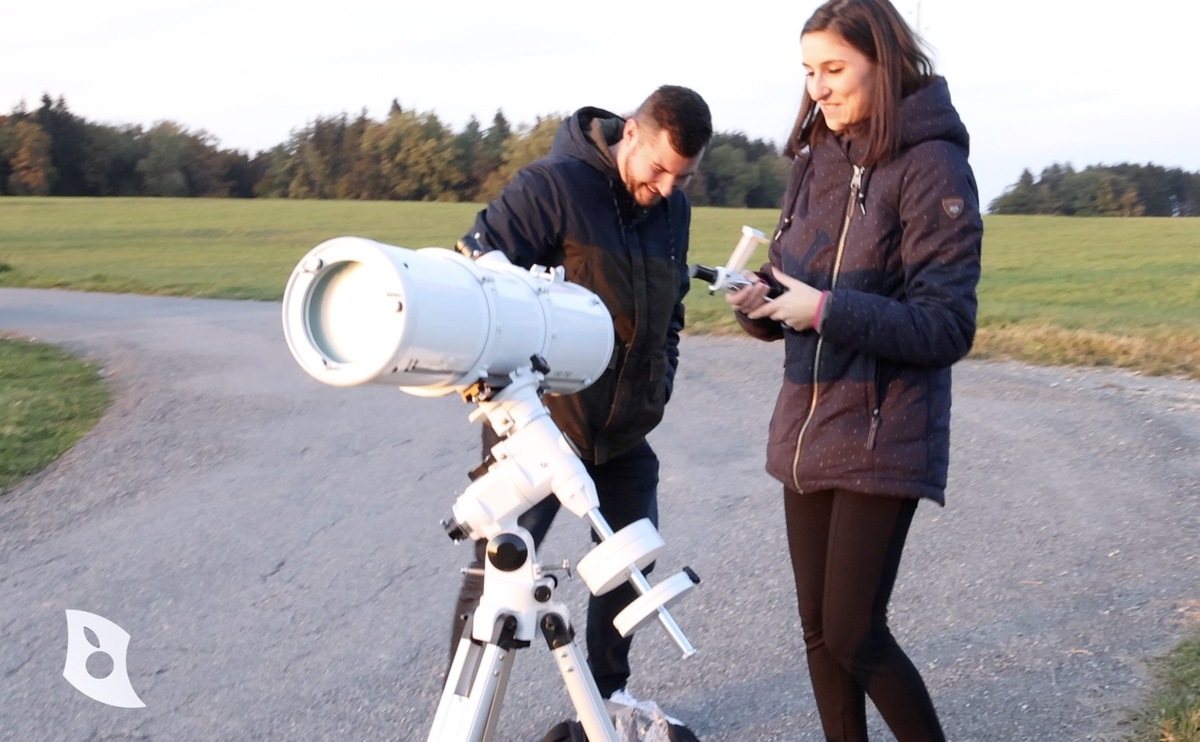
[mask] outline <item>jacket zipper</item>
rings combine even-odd
[[[616,415],[620,400],[622,384],[628,365],[627,361],[639,335],[640,323],[638,308],[639,304],[636,294],[632,301],[634,312],[633,333],[628,343],[625,343],[625,352],[624,357],[620,359],[620,366],[615,384],[613,403],[609,410],[609,414],[604,424],[603,429],[607,430]],[[617,220],[625,251],[629,255],[630,265],[634,265],[631,242],[627,228],[620,215],[620,206],[614,194],[614,203],[617,209]],[[631,285],[637,282],[631,280]],[[610,180],[610,189],[613,184]]]
[[[865,214],[865,205],[860,199],[864,166],[853,165],[853,172],[850,184],[849,196],[839,237],[830,286],[830,291],[836,287],[850,224],[856,204]],[[808,414],[797,436],[797,443],[792,467],[793,483],[795,491],[803,493],[799,480],[799,462],[805,434],[814,417],[820,392],[818,374],[823,347],[823,337],[818,336],[812,371],[812,392]]]
[[[604,423],[593,442],[593,460],[602,461],[608,459],[608,447],[606,439],[602,452],[600,438],[609,438],[605,435],[613,425],[621,406],[623,385],[629,366],[629,359],[638,343],[641,334],[643,314],[641,310],[645,302],[639,301],[638,296],[645,296],[645,260],[642,264],[643,268],[641,286],[643,290],[639,292],[634,287],[633,306],[634,318],[633,333],[628,342],[624,344],[624,355],[618,361],[620,365],[614,385],[613,400]],[[624,247],[629,256],[631,265],[637,263],[633,259],[633,242],[630,236],[632,224],[626,225],[621,215],[621,205],[616,194],[614,183],[610,177],[609,186],[617,216],[617,220]],[[637,276],[631,276],[631,284],[638,284]],[[670,233],[670,222],[668,218],[668,233]]]

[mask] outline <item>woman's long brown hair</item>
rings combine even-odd
[[[836,33],[875,64],[877,76],[869,118],[854,129],[853,135],[865,139],[866,147],[863,165],[873,166],[894,158],[899,153],[901,133],[898,119],[900,100],[927,85],[934,76],[933,66],[918,37],[888,0],[830,0],[816,10],[804,26],[801,35],[819,31]],[[814,141],[831,133],[817,104],[810,96],[806,86],[799,112],[784,152],[791,158],[810,146]]]

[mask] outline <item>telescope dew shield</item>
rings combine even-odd
[[[596,294],[563,280],[561,271],[527,270],[511,265],[501,252],[484,254],[477,262],[449,249],[427,248],[416,251],[355,237],[340,237],[319,244],[299,262],[288,281],[283,300],[284,335],[292,355],[310,376],[333,387],[373,383],[395,385],[414,395],[435,396],[461,390],[482,378],[503,376],[530,365],[535,354],[547,361],[546,386],[553,393],[573,393],[589,386],[607,367],[613,348],[612,319]]]

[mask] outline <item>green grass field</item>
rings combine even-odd
[[[478,204],[334,201],[163,199],[66,199],[0,198],[0,285],[264,300],[280,300],[291,269],[308,250],[332,236],[357,235],[404,247],[450,246],[470,226]],[[1140,219],[985,216],[984,267],[980,290],[980,330],[973,356],[979,358],[1014,358],[1035,363],[1113,366],[1149,373],[1200,377],[1200,219]],[[773,210],[700,208],[694,212],[690,260],[712,265],[725,263],[745,224],[772,233],[778,214]],[[688,299],[688,332],[737,332],[725,302],[697,283]],[[764,247],[750,264],[766,259]]]
[[[309,249],[332,236],[357,235],[404,247],[449,246],[468,228],[479,205],[359,202],[132,199],[57,199],[0,197],[0,285],[260,300],[280,300],[292,268]],[[986,218],[979,332],[973,356],[1015,358],[1035,363],[1119,366],[1147,373],[1184,375],[1200,379],[1200,219],[1100,219],[1010,216]],[[94,424],[109,400],[99,371],[53,348],[0,337],[0,495],[14,483],[48,465]],[[1200,742],[1200,634],[1154,665],[1159,689],[1129,721],[1129,741]],[[724,264],[745,223],[770,234],[777,214],[770,210],[697,209],[694,215],[691,260],[711,265]],[[696,285],[687,300],[690,332],[737,331],[725,302]]]
[[[107,388],[100,378],[98,369],[55,347],[19,340],[0,340],[0,493],[25,478],[40,471],[64,452],[93,427],[107,408],[110,400]]]

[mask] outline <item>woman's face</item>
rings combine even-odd
[[[814,31],[801,36],[803,64],[807,74],[806,83],[808,95],[818,104],[828,127],[834,132],[842,132],[852,125],[862,122],[870,117],[877,66],[855,48],[849,45],[841,35],[831,31]]]

